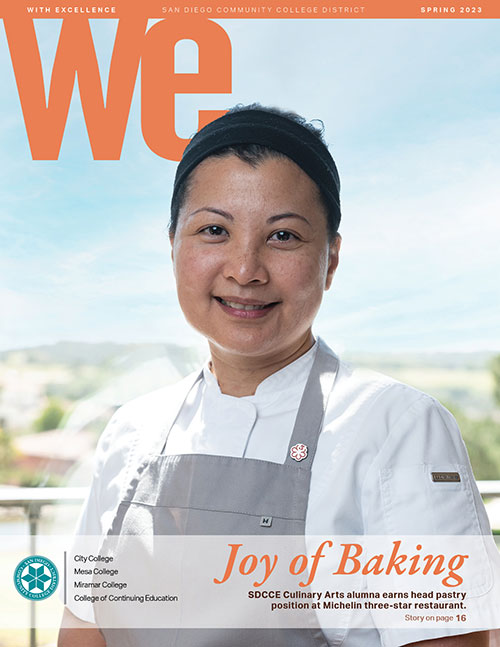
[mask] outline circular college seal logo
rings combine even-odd
[[[17,590],[21,595],[30,600],[41,600],[47,598],[54,593],[58,585],[59,577],[57,569],[54,563],[47,558],[39,555],[35,555],[23,559],[17,566],[14,573],[14,583]]]

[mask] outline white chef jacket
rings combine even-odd
[[[338,373],[329,401],[313,464],[306,520],[306,535],[491,535],[488,519],[474,480],[464,443],[453,416],[433,398],[409,386],[375,372],[353,368],[340,361]],[[238,397],[222,394],[207,362],[201,379],[192,388],[180,410],[168,436],[164,454],[202,453],[259,459],[279,463],[284,463],[299,404],[317,348],[316,343],[307,353],[261,382],[254,395]],[[108,530],[117,507],[141,458],[145,455],[164,425],[165,411],[184,389],[182,383],[140,397],[124,405],[116,412],[101,437],[97,447],[93,483],[79,522],[77,534],[100,535]],[[378,630],[374,629],[350,629],[342,647],[392,647],[460,632],[455,629],[430,629]],[[429,472],[460,472],[460,482],[453,484],[453,490],[430,481]],[[326,637],[335,643],[336,631],[323,626]],[[90,610],[86,620],[93,620]]]

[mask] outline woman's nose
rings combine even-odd
[[[240,285],[255,284],[266,284],[269,280],[269,274],[266,265],[263,253],[255,247],[248,244],[235,246],[229,251],[224,266],[224,278],[233,279]]]

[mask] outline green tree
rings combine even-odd
[[[468,417],[461,411],[448,406],[452,412],[456,419],[467,447],[475,478],[479,480],[496,480],[500,479],[500,424],[491,418],[487,417],[478,419],[472,419]]]
[[[496,355],[491,361],[490,366],[493,375],[494,381],[494,391],[493,395],[496,403],[500,406],[500,355]]]
[[[0,469],[4,469],[9,467],[11,462],[13,458],[14,452],[12,444],[12,438],[10,434],[4,428],[0,426]]]
[[[40,431],[44,431],[56,429],[60,423],[65,413],[65,411],[61,404],[55,399],[50,399],[48,403],[34,423],[35,430]]]

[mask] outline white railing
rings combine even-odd
[[[60,503],[66,503],[81,504],[86,496],[88,488],[50,487],[29,488],[19,487],[0,487],[0,507],[23,508],[29,525],[29,533],[30,539],[29,550],[31,555],[37,554],[36,539],[38,532],[38,525],[43,507]],[[30,607],[29,647],[36,647],[37,643],[36,634],[36,602],[31,600]]]
[[[483,498],[490,497],[496,497],[500,496],[500,480],[493,480],[489,481],[477,481],[478,488]]]

